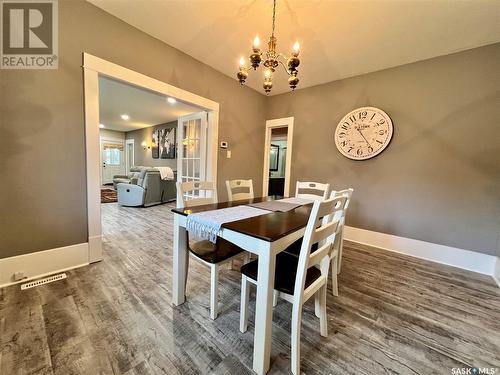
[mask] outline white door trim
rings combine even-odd
[[[294,121],[294,117],[289,117],[285,118],[281,118],[269,120],[266,121],[265,141],[264,152],[263,182],[263,196],[266,196],[269,188],[269,158],[272,129],[277,128],[286,127],[288,128],[287,141],[286,166],[285,167],[285,179],[284,196],[287,197],[290,195],[290,186],[292,153]]]
[[[99,116],[99,98],[98,75],[105,76],[153,91],[200,107],[209,111],[209,130],[207,166],[207,179],[217,182],[217,156],[219,109],[219,103],[173,86],[148,76],[134,71],[84,52],[83,57],[84,85],[85,118],[86,156],[88,229],[89,243],[89,263],[102,260],[102,246],[101,239],[102,233],[100,203],[100,165]]]
[[[125,163],[126,175],[130,170],[130,168],[134,165],[129,165],[128,145],[131,144],[132,144],[132,156],[133,164],[135,164],[135,140],[133,139],[126,139],[125,142]]]
[[[105,183],[103,174],[104,172],[103,168],[104,162],[102,158],[103,151],[103,147],[102,144],[106,142],[113,143],[121,144],[123,146],[122,163],[120,173],[116,173],[119,174],[125,174],[126,168],[126,160],[124,159],[126,156],[125,143],[125,139],[109,137],[110,136],[101,136],[100,139],[100,159],[101,177],[100,181],[102,186]]]

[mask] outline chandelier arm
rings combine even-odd
[[[279,57],[285,60],[286,61],[290,58],[282,53],[279,53],[278,56]]]
[[[285,72],[289,75],[291,75],[291,74],[288,68],[285,64],[285,63],[280,60],[278,60],[279,64],[284,68]]]

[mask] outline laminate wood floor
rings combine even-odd
[[[172,214],[168,205],[145,208],[125,208],[112,203],[103,206],[104,261],[68,272],[68,279],[23,291],[17,285],[0,290],[0,371],[1,375],[22,374],[251,374],[255,291],[251,294],[250,325],[248,333],[242,334],[238,330],[240,283],[240,273],[226,269],[221,271],[220,316],[215,322],[209,318],[209,270],[196,262],[190,262],[186,304],[174,308],[171,303],[172,245]],[[329,337],[319,336],[319,320],[315,317],[313,302],[305,305],[302,330],[302,371],[307,374],[450,374],[453,367],[500,367],[500,291],[488,277],[357,244],[346,242],[340,284],[340,296],[336,298],[328,292]],[[281,300],[274,312],[271,374],[289,374],[291,305]]]

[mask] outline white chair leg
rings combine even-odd
[[[279,294],[280,293],[276,290],[274,290],[273,295],[273,307],[276,307],[278,302]]]
[[[248,307],[250,290],[250,286],[246,276],[242,275],[241,291],[240,312],[240,331],[243,333],[247,331],[248,327]]]
[[[291,372],[295,375],[300,375],[300,342],[301,322],[302,306],[300,302],[296,301],[293,305],[292,310],[291,335]]]
[[[339,295],[338,291],[338,287],[337,272],[336,272],[338,268],[338,256],[332,259],[331,265],[332,285],[332,293],[334,296],[338,296]]]
[[[316,317],[321,318],[321,309],[320,302],[321,304],[320,295],[320,291],[318,290],[319,291],[315,293],[315,315]]]
[[[340,237],[338,253],[338,265],[336,271],[337,274],[340,274],[341,270],[341,266],[343,247],[343,232],[344,228],[342,225],[342,229],[340,233]],[[332,268],[332,274],[334,270]]]
[[[218,314],[218,279],[219,267],[217,264],[213,264],[212,266],[211,264],[211,281],[210,304],[210,315],[211,319],[215,320],[217,318]]]
[[[326,299],[327,289],[327,285],[325,284],[318,292],[319,299],[320,317],[319,315],[320,321],[320,332],[321,336],[326,337],[327,337],[328,333],[328,328],[327,330],[328,324],[327,314]]]

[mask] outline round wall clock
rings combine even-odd
[[[344,116],[337,126],[335,133],[335,143],[337,148],[345,157],[356,160],[363,160],[371,158],[381,153],[389,144],[393,134],[393,127],[392,122],[388,115],[380,109],[373,107],[364,107],[353,110]]]

